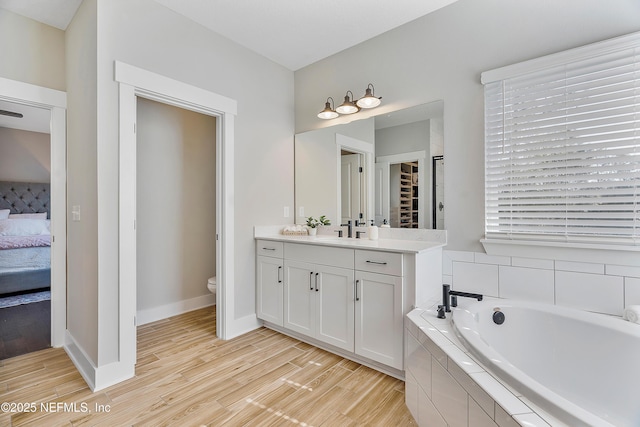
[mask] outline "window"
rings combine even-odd
[[[482,75],[485,94],[485,238],[639,245],[640,238],[640,33],[487,72]]]

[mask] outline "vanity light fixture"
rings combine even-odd
[[[334,101],[332,97],[328,97],[326,102],[325,104],[325,108],[319,113],[318,113],[317,117],[323,119],[332,119],[338,117],[339,115],[334,109],[332,105],[334,105]],[[331,100],[331,103],[328,101]]]
[[[381,101],[381,97],[376,97],[373,84],[369,83],[366,89],[365,94],[361,99],[355,101],[353,93],[349,90],[347,91],[342,104],[336,108],[333,108],[334,102],[332,97],[327,98],[324,109],[316,115],[319,119],[333,119],[339,117],[340,114],[347,115],[356,113],[363,109],[367,109],[374,108],[380,105]]]
[[[341,114],[352,114],[358,112],[359,110],[358,106],[352,101],[350,100],[353,98],[353,94],[351,91],[347,91],[343,104],[342,104],[336,108],[336,111]],[[350,99],[349,94],[351,94],[351,98]]]
[[[366,91],[364,96],[357,101],[357,106],[364,109],[373,108],[379,106],[381,102],[381,97],[375,97],[375,90],[373,84],[370,83],[367,87]]]

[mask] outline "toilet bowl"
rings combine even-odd
[[[208,279],[207,287],[212,294],[215,294],[216,292],[216,278],[215,276],[213,277]]]

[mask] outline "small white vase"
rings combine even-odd
[[[308,234],[311,236],[316,236],[317,234],[317,228],[308,228]]]

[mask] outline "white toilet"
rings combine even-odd
[[[207,287],[211,293],[215,295],[216,293],[216,276],[213,277],[208,279]]]

